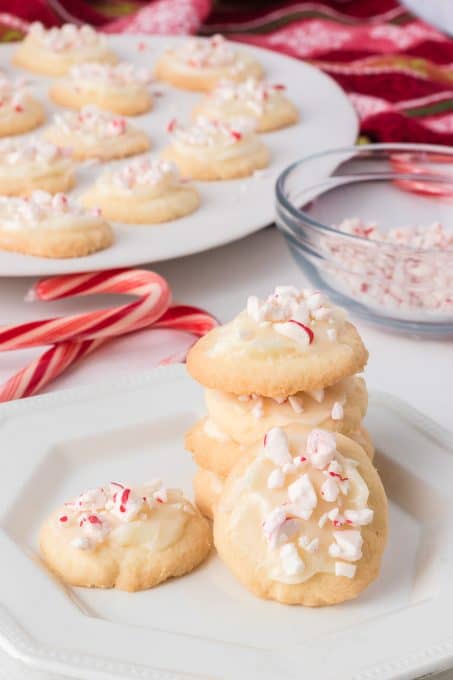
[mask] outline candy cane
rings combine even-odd
[[[11,378],[0,390],[0,402],[26,397],[36,393],[62,373],[71,365],[96,349],[111,338],[129,333],[151,325],[155,327],[185,330],[199,337],[218,324],[213,318],[198,308],[181,305],[169,307],[171,296],[168,285],[165,280],[154,272],[124,269],[92,274],[74,275],[55,277],[38,282],[27,297],[31,300],[55,300],[77,295],[85,295],[101,293],[121,293],[140,295],[138,301],[115,308],[61,318],[49,319],[0,329],[0,350],[4,351],[47,344],[55,344],[41,356]]]

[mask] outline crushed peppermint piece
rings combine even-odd
[[[282,488],[284,484],[285,478],[283,471],[277,468],[270,473],[268,477],[267,484],[268,488],[273,489],[278,488]]]
[[[295,545],[290,543],[288,543],[280,548],[280,556],[284,572],[291,576],[297,575],[303,572],[305,565],[299,554]]]
[[[304,410],[302,400],[301,398],[294,395],[289,395],[288,400],[293,410],[296,414],[301,414]]]
[[[336,452],[336,442],[335,435],[324,430],[318,429],[313,429],[310,433],[307,439],[306,451],[307,455],[314,467],[321,469],[325,468],[333,459]]]
[[[274,428],[268,431],[264,439],[264,451],[267,458],[277,465],[282,466],[286,463],[292,463],[292,457],[289,450],[289,444],[287,434],[280,428]]]
[[[337,401],[333,405],[331,411],[331,416],[332,420],[338,421],[343,419],[344,417],[344,411],[343,407],[341,403]]]

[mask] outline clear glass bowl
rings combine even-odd
[[[363,319],[391,330],[435,337],[453,336],[453,151],[445,147],[413,144],[378,144],[339,149],[310,156],[290,166],[279,176],[276,187],[276,221],[298,263],[316,288],[322,289],[335,301]],[[359,224],[349,222],[349,234],[336,227],[349,218],[358,218]],[[445,226],[448,236],[442,239],[435,222]],[[406,229],[420,228],[417,242]],[[369,227],[370,223],[377,223],[377,232]]]

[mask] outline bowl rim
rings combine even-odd
[[[433,248],[427,249],[401,244],[390,243],[373,239],[368,239],[356,234],[349,234],[327,224],[317,221],[303,210],[295,206],[284,194],[284,185],[289,175],[298,167],[315,159],[342,153],[348,153],[355,154],[362,151],[414,152],[426,152],[451,156],[453,164],[453,150],[446,146],[430,144],[408,143],[372,143],[370,144],[358,144],[353,146],[332,148],[324,151],[314,153],[301,158],[290,165],[281,172],[276,181],[275,189],[277,205],[281,205],[296,218],[304,221],[319,230],[340,237],[389,249],[397,249],[399,253],[404,250],[410,253],[437,254],[453,253],[453,249],[442,250]],[[453,175],[431,175],[395,173],[396,179],[436,181],[453,185]],[[313,183],[313,187],[318,185]]]

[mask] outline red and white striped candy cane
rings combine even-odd
[[[17,325],[0,328],[0,351],[4,351],[48,344],[54,345],[41,356],[19,372],[0,388],[0,402],[16,399],[33,395],[62,373],[71,365],[96,349],[110,338],[126,334],[150,326],[183,330],[198,336],[202,335],[217,325],[216,321],[204,311],[194,307],[179,305],[169,307],[171,295],[167,282],[157,274],[144,270],[128,270],[124,269],[92,274],[60,276],[40,281],[33,288],[28,299],[54,300],[72,296],[102,293],[118,293],[139,295],[139,300],[116,308]]]

